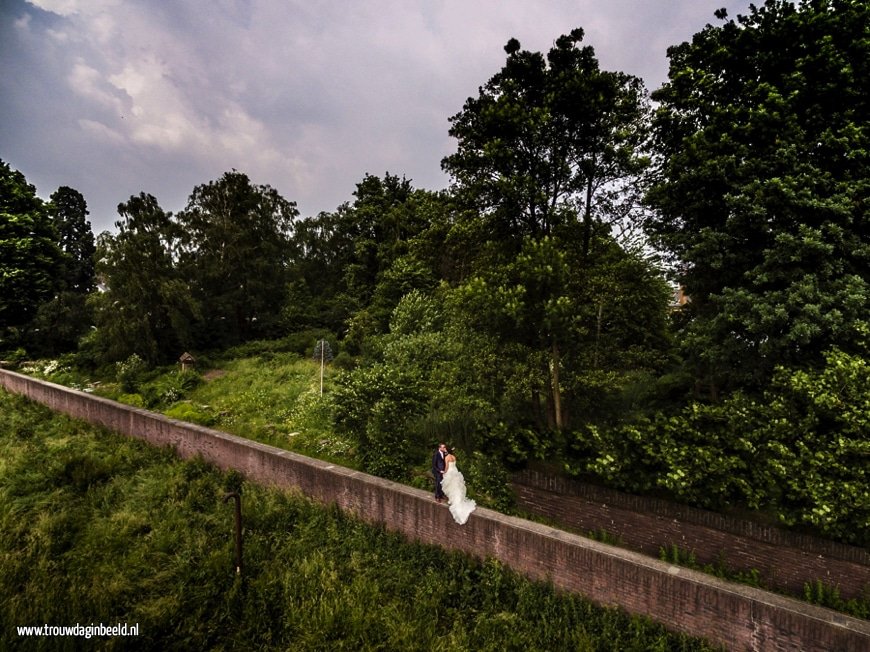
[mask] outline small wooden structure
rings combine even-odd
[[[179,361],[181,364],[181,368],[182,372],[195,369],[195,359],[189,352],[185,352],[180,356]]]

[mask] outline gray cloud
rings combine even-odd
[[[667,79],[666,47],[687,40],[713,18],[713,11],[724,4],[733,15],[749,7],[745,1],[655,0],[553,0],[545,3],[522,0],[380,0],[368,2],[248,0],[189,0],[183,3],[155,3],[145,0],[11,0],[0,5],[0,157],[22,172],[44,198],[63,184],[80,190],[88,202],[95,231],[112,228],[118,203],[143,190],[156,196],[165,210],[180,211],[192,189],[235,167],[298,203],[303,216],[330,209],[347,200],[364,173],[407,175],[417,187],[436,189],[448,185],[439,161],[455,147],[447,134],[448,120],[504,62],[503,44],[516,36],[526,49],[547,50],[559,35],[580,25],[605,68],[641,76],[651,90]]]

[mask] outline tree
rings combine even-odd
[[[28,183],[23,175],[0,159],[0,332],[11,327],[19,328],[30,322],[43,302],[51,298],[57,288],[57,279],[61,263],[61,253],[56,243],[57,237],[43,201],[37,197],[34,186]]]
[[[628,374],[651,372],[662,366],[668,341],[666,308],[669,292],[661,275],[646,258],[624,251],[610,236],[599,233],[590,244],[589,255],[584,263],[580,255],[581,240],[567,241],[555,237],[525,238],[520,252],[508,264],[492,266],[459,285],[456,291],[470,326],[494,336],[501,350],[499,357],[505,370],[512,367],[516,378],[506,378],[506,383],[527,389],[525,397],[514,395],[513,402],[523,405],[525,414],[536,416],[536,426],[561,430],[571,425],[571,414],[593,421],[608,415],[610,395],[618,393]]]
[[[186,209],[176,216],[183,238],[180,262],[202,306],[205,332],[204,345],[211,346],[226,346],[248,339],[256,334],[270,334],[284,304],[290,248],[289,235],[291,225],[298,212],[294,202],[287,201],[274,189],[267,185],[253,185],[245,174],[233,170],[224,174],[220,179],[195,188],[190,196]]]
[[[824,352],[834,345],[855,353],[861,325],[866,324],[870,295],[870,231],[867,198],[870,194],[870,85],[870,4],[845,0],[769,0],[761,7],[751,6],[749,15],[728,21],[724,9],[716,14],[724,24],[705,28],[691,41],[669,49],[670,81],[652,95],[659,104],[654,126],[661,159],[649,201],[660,212],[651,227],[659,246],[671,252],[682,268],[681,280],[691,298],[689,326],[683,334],[690,362],[713,398],[733,387],[761,388],[777,367],[821,366]]]
[[[87,204],[83,196],[76,190],[63,185],[51,195],[48,208],[58,236],[58,242],[65,259],[65,271],[64,278],[66,289],[81,294],[87,294],[95,287],[94,264],[95,242],[91,226],[87,218],[88,213]]]
[[[93,297],[100,345],[104,362],[124,360],[134,353],[151,364],[176,359],[181,352],[189,347],[192,339],[192,327],[200,311],[175,263],[181,235],[170,213],[163,211],[154,197],[144,192],[117,207],[122,220],[116,222],[117,234],[102,233],[97,244],[97,271],[107,290]]]
[[[547,55],[522,50],[515,38],[508,41],[506,65],[451,120],[450,134],[459,140],[457,152],[442,161],[442,167],[453,175],[457,191],[477,212],[458,219],[447,241],[462,239],[477,252],[471,276],[464,284],[473,318],[524,359],[516,364],[527,376],[548,377],[543,401],[537,386],[528,385],[533,402],[546,406],[547,422],[559,430],[567,425],[568,402],[562,393],[584,366],[599,364],[595,355],[584,361],[581,349],[594,350],[601,344],[604,304],[591,296],[595,309],[590,311],[590,296],[608,273],[608,252],[613,244],[610,225],[633,215],[638,208],[641,174],[650,161],[645,154],[647,104],[643,87],[639,79],[621,73],[601,71],[591,46],[579,47],[584,31],[579,28],[559,38]],[[623,298],[623,293],[612,289],[602,296]]]
[[[448,211],[446,195],[412,188],[410,180],[386,173],[383,178],[367,174],[356,187],[354,204],[343,204],[335,211],[301,221],[295,225],[293,238],[292,289],[297,299],[287,310],[292,321],[298,324],[325,326],[337,331],[346,329],[349,320],[353,320],[351,327],[358,331],[365,323],[365,333],[354,333],[354,337],[385,331],[392,311],[402,296],[412,289],[435,286],[437,279],[436,263],[427,248],[426,231]],[[306,309],[302,305],[313,305],[314,309]]]
[[[510,234],[516,252],[524,236],[540,237],[553,234],[559,226],[581,217],[583,254],[588,253],[596,221],[612,221],[629,215],[638,205],[638,175],[649,162],[643,151],[647,110],[644,87],[639,79],[622,73],[601,71],[591,46],[579,47],[584,30],[578,29],[559,37],[545,59],[541,53],[522,51],[518,41],[512,38],[504,48],[508,55],[505,66],[482,87],[477,98],[468,98],[461,112],[451,118],[450,135],[458,139],[458,151],[442,160],[442,167],[453,176],[458,188],[487,218],[483,234],[497,238]]]
[[[75,350],[80,339],[93,324],[93,315],[86,299],[95,286],[94,236],[87,218],[88,210],[84,197],[77,190],[64,186],[53,193],[46,207],[51,219],[62,256],[62,264],[55,279],[57,288],[53,297],[40,305],[34,318],[29,325],[24,339],[27,349],[41,356],[56,355],[60,353]]]

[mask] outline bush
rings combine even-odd
[[[411,422],[421,414],[426,404],[422,381],[413,374],[378,364],[342,374],[338,377],[333,398],[336,407],[335,425],[338,431],[354,439],[359,457],[365,471],[393,480],[406,480],[411,467],[428,451],[429,442],[421,441],[410,428]]]
[[[501,460],[493,456],[485,454],[479,451],[474,451],[469,457],[459,457],[459,468],[463,469],[470,495],[480,503],[503,513],[509,514],[514,511],[516,504],[516,498],[510,485],[510,473]]]
[[[143,408],[145,407],[145,402],[143,398],[140,394],[136,393],[125,393],[119,395],[116,399],[117,401],[134,407]]]
[[[124,360],[116,363],[116,378],[124,392],[132,393],[137,391],[140,381],[140,377],[146,370],[146,363],[141,357],[134,353]]]
[[[157,377],[152,381],[142,386],[141,391],[146,403],[149,408],[157,408],[171,405],[183,399],[187,393],[203,382],[200,375],[194,371],[187,370],[185,371],[172,371]]]
[[[266,356],[284,353],[293,353],[309,358],[316,342],[321,339],[326,339],[333,351],[338,350],[338,344],[336,336],[328,330],[322,329],[311,329],[290,334],[281,339],[259,340],[254,340],[238,345],[227,350],[220,356],[226,359],[235,359]]]
[[[196,405],[188,401],[177,403],[165,411],[165,415],[171,418],[176,419],[209,427],[216,423],[217,418],[206,406]]]
[[[678,498],[701,507],[720,509],[736,505],[774,510],[783,525],[809,527],[826,536],[861,546],[870,545],[870,496],[865,489],[870,483],[870,469],[866,462],[870,447],[866,434],[870,429],[870,407],[866,392],[870,382],[870,364],[863,358],[834,350],[827,353],[825,367],[815,370],[780,369],[760,400],[736,393],[716,405],[693,403],[676,415],[663,415],[608,430],[591,427],[574,433],[572,458],[567,467],[577,473],[592,472],[613,486],[636,492],[665,489]]]
[[[25,349],[21,347],[19,347],[13,350],[5,351],[0,352],[0,360],[14,368],[17,367],[27,359],[27,353]]]

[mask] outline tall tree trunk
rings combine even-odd
[[[599,304],[597,316],[596,334],[593,355],[593,368],[598,369],[598,359],[600,339],[602,327],[603,309],[604,302],[602,300]]]
[[[588,256],[591,241],[592,227],[592,216],[591,205],[593,193],[593,184],[592,173],[587,175],[585,204],[584,208],[583,227],[582,258],[585,260]]]
[[[563,418],[561,401],[560,378],[559,367],[560,369],[560,354],[558,345],[554,339],[552,346],[552,355],[551,359],[552,371],[552,385],[553,405],[555,426],[560,431],[563,427]]]

